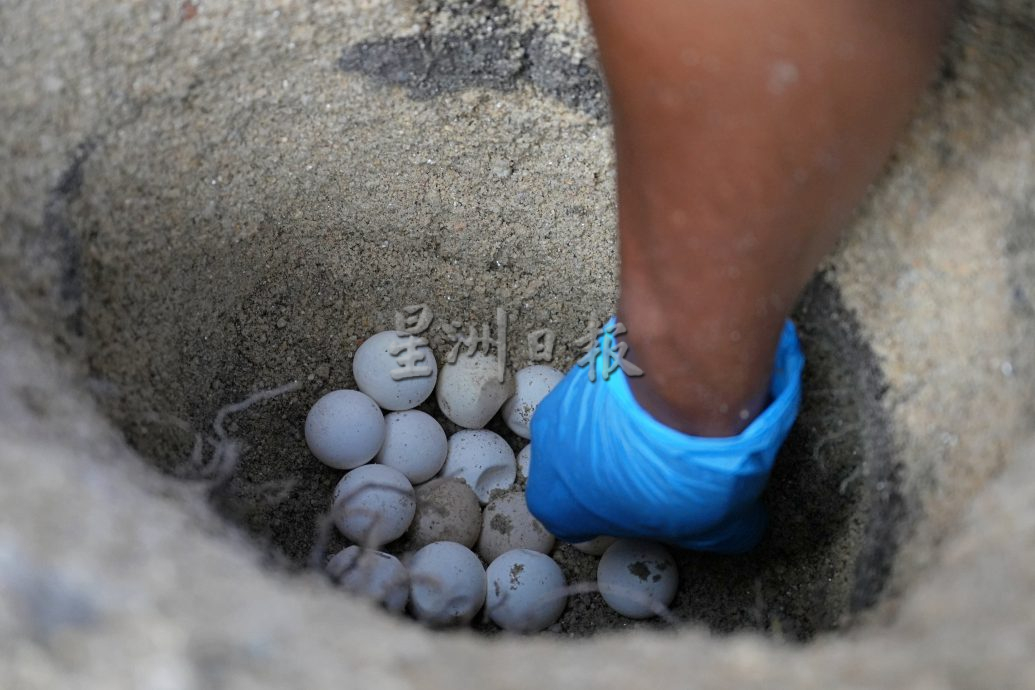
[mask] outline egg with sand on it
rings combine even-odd
[[[528,479],[530,469],[532,448],[531,444],[527,444],[519,451],[516,457],[517,470],[520,477],[526,480]]]
[[[629,618],[640,619],[649,618],[664,612],[675,597],[678,583],[678,575],[676,563],[667,549],[659,544],[640,540],[620,539],[610,546],[599,561],[597,575],[599,591],[607,604],[617,612]]]
[[[416,487],[416,513],[407,534],[407,548],[418,549],[436,541],[449,541],[459,543],[468,548],[474,548],[482,529],[482,511],[478,498],[466,482],[458,478],[439,478]]]
[[[524,549],[548,554],[555,546],[555,538],[530,512],[527,506],[526,497],[524,491],[512,491],[492,499],[484,509],[482,527],[477,549],[478,553],[486,562],[490,562],[506,552],[516,549]]]
[[[613,544],[617,541],[617,537],[605,536],[599,536],[590,540],[571,544],[574,548],[583,553],[594,556],[600,556]]]
[[[531,438],[530,422],[539,403],[564,379],[564,374],[554,368],[543,365],[533,365],[519,370],[515,376],[515,394],[503,404],[503,418],[508,428],[520,437],[527,439]]]
[[[481,430],[460,430],[449,438],[447,457],[441,473],[445,477],[460,477],[473,489],[482,505],[488,502],[492,491],[499,489],[508,489],[513,485],[516,477],[516,461],[513,451],[504,439],[493,431]]]
[[[459,354],[455,362],[443,364],[436,388],[436,400],[442,414],[459,426],[469,429],[481,429],[494,417],[504,403],[514,392],[514,379],[509,371],[505,372],[504,379],[500,382],[497,358],[480,352]]]
[[[566,605],[566,581],[560,566],[547,555],[530,550],[519,549],[509,551],[494,559],[487,569],[487,590],[486,609],[492,621],[506,630],[525,633],[540,631],[555,623],[560,617]]]

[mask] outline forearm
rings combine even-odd
[[[661,421],[692,434],[725,436],[738,432],[763,407],[774,354],[782,324],[820,260],[834,246],[838,232],[883,165],[933,71],[951,8],[945,0],[742,1],[730,0],[653,0],[643,3],[598,0],[589,4],[611,93],[617,151],[621,272],[620,317],[628,329],[629,356],[646,374],[632,383],[638,401]]]

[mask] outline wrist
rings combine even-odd
[[[660,423],[687,434],[705,437],[726,437],[738,434],[763,410],[767,402],[769,383],[779,330],[754,328],[739,324],[729,313],[695,311],[693,304],[672,302],[663,295],[649,296],[641,292],[623,289],[617,316],[627,330],[624,340],[629,346],[626,358],[644,371],[643,375],[629,378],[630,388],[637,402]]]

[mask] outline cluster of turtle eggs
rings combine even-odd
[[[353,374],[359,390],[335,390],[317,400],[304,425],[307,444],[314,455],[330,467],[347,471],[334,490],[332,514],[335,526],[353,544],[331,558],[327,570],[341,586],[399,613],[408,607],[416,618],[434,626],[468,623],[484,606],[490,619],[504,629],[522,632],[540,631],[556,622],[565,608],[567,584],[560,566],[549,556],[556,539],[528,511],[524,493],[515,487],[518,472],[527,477],[532,448],[528,444],[516,455],[502,436],[483,428],[501,409],[505,424],[519,437],[530,438],[529,422],[537,405],[564,376],[543,364],[527,367],[499,382],[496,358],[481,353],[463,354],[440,371],[428,346],[414,347],[425,356],[418,364],[431,368],[428,375],[394,379],[391,372],[399,369],[400,344],[415,336],[387,330],[364,341],[353,358]],[[601,537],[574,547],[593,555],[602,555],[598,568],[598,585],[606,602],[620,614],[645,619],[673,600],[677,583],[676,566],[669,553],[657,544]],[[449,437],[430,414],[414,409],[433,394],[441,412],[461,429]],[[406,563],[380,549],[392,542]]]

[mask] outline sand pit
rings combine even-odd
[[[774,527],[756,553],[736,558],[680,553],[681,584],[669,620],[634,622],[616,615],[595,593],[573,597],[557,626],[536,638],[514,638],[483,622],[461,632],[432,632],[332,589],[318,567],[344,544],[325,519],[337,473],[312,459],[302,438],[305,415],[320,394],[352,385],[350,358],[363,339],[392,325],[398,308],[427,302],[438,320],[491,324],[499,307],[509,314],[508,360],[515,369],[530,363],[525,334],[546,327],[558,335],[553,365],[567,370],[589,314],[613,311],[616,285],[614,174],[607,115],[588,32],[577,5],[529,2],[292,4],[151,6],[94,0],[57,11],[58,3],[10,3],[0,9],[0,57],[9,77],[0,87],[0,223],[0,599],[4,687],[178,687],[330,687],[347,676],[360,686],[602,686],[693,681],[699,686],[1022,687],[1035,682],[1027,653],[1034,641],[1035,562],[1022,546],[1035,538],[1030,456],[1035,213],[1031,207],[1035,62],[1029,27],[1035,14],[1024,2],[968,5],[921,115],[835,255],[813,282],[795,313],[808,360],[803,413],[779,459],[766,498]],[[564,545],[555,554],[570,582],[592,580],[596,560]],[[299,388],[240,410],[225,407],[295,380]],[[218,443],[233,445],[229,463],[210,463]],[[518,449],[520,442],[498,418],[490,426]],[[450,345],[435,334],[431,343],[440,361]]]

